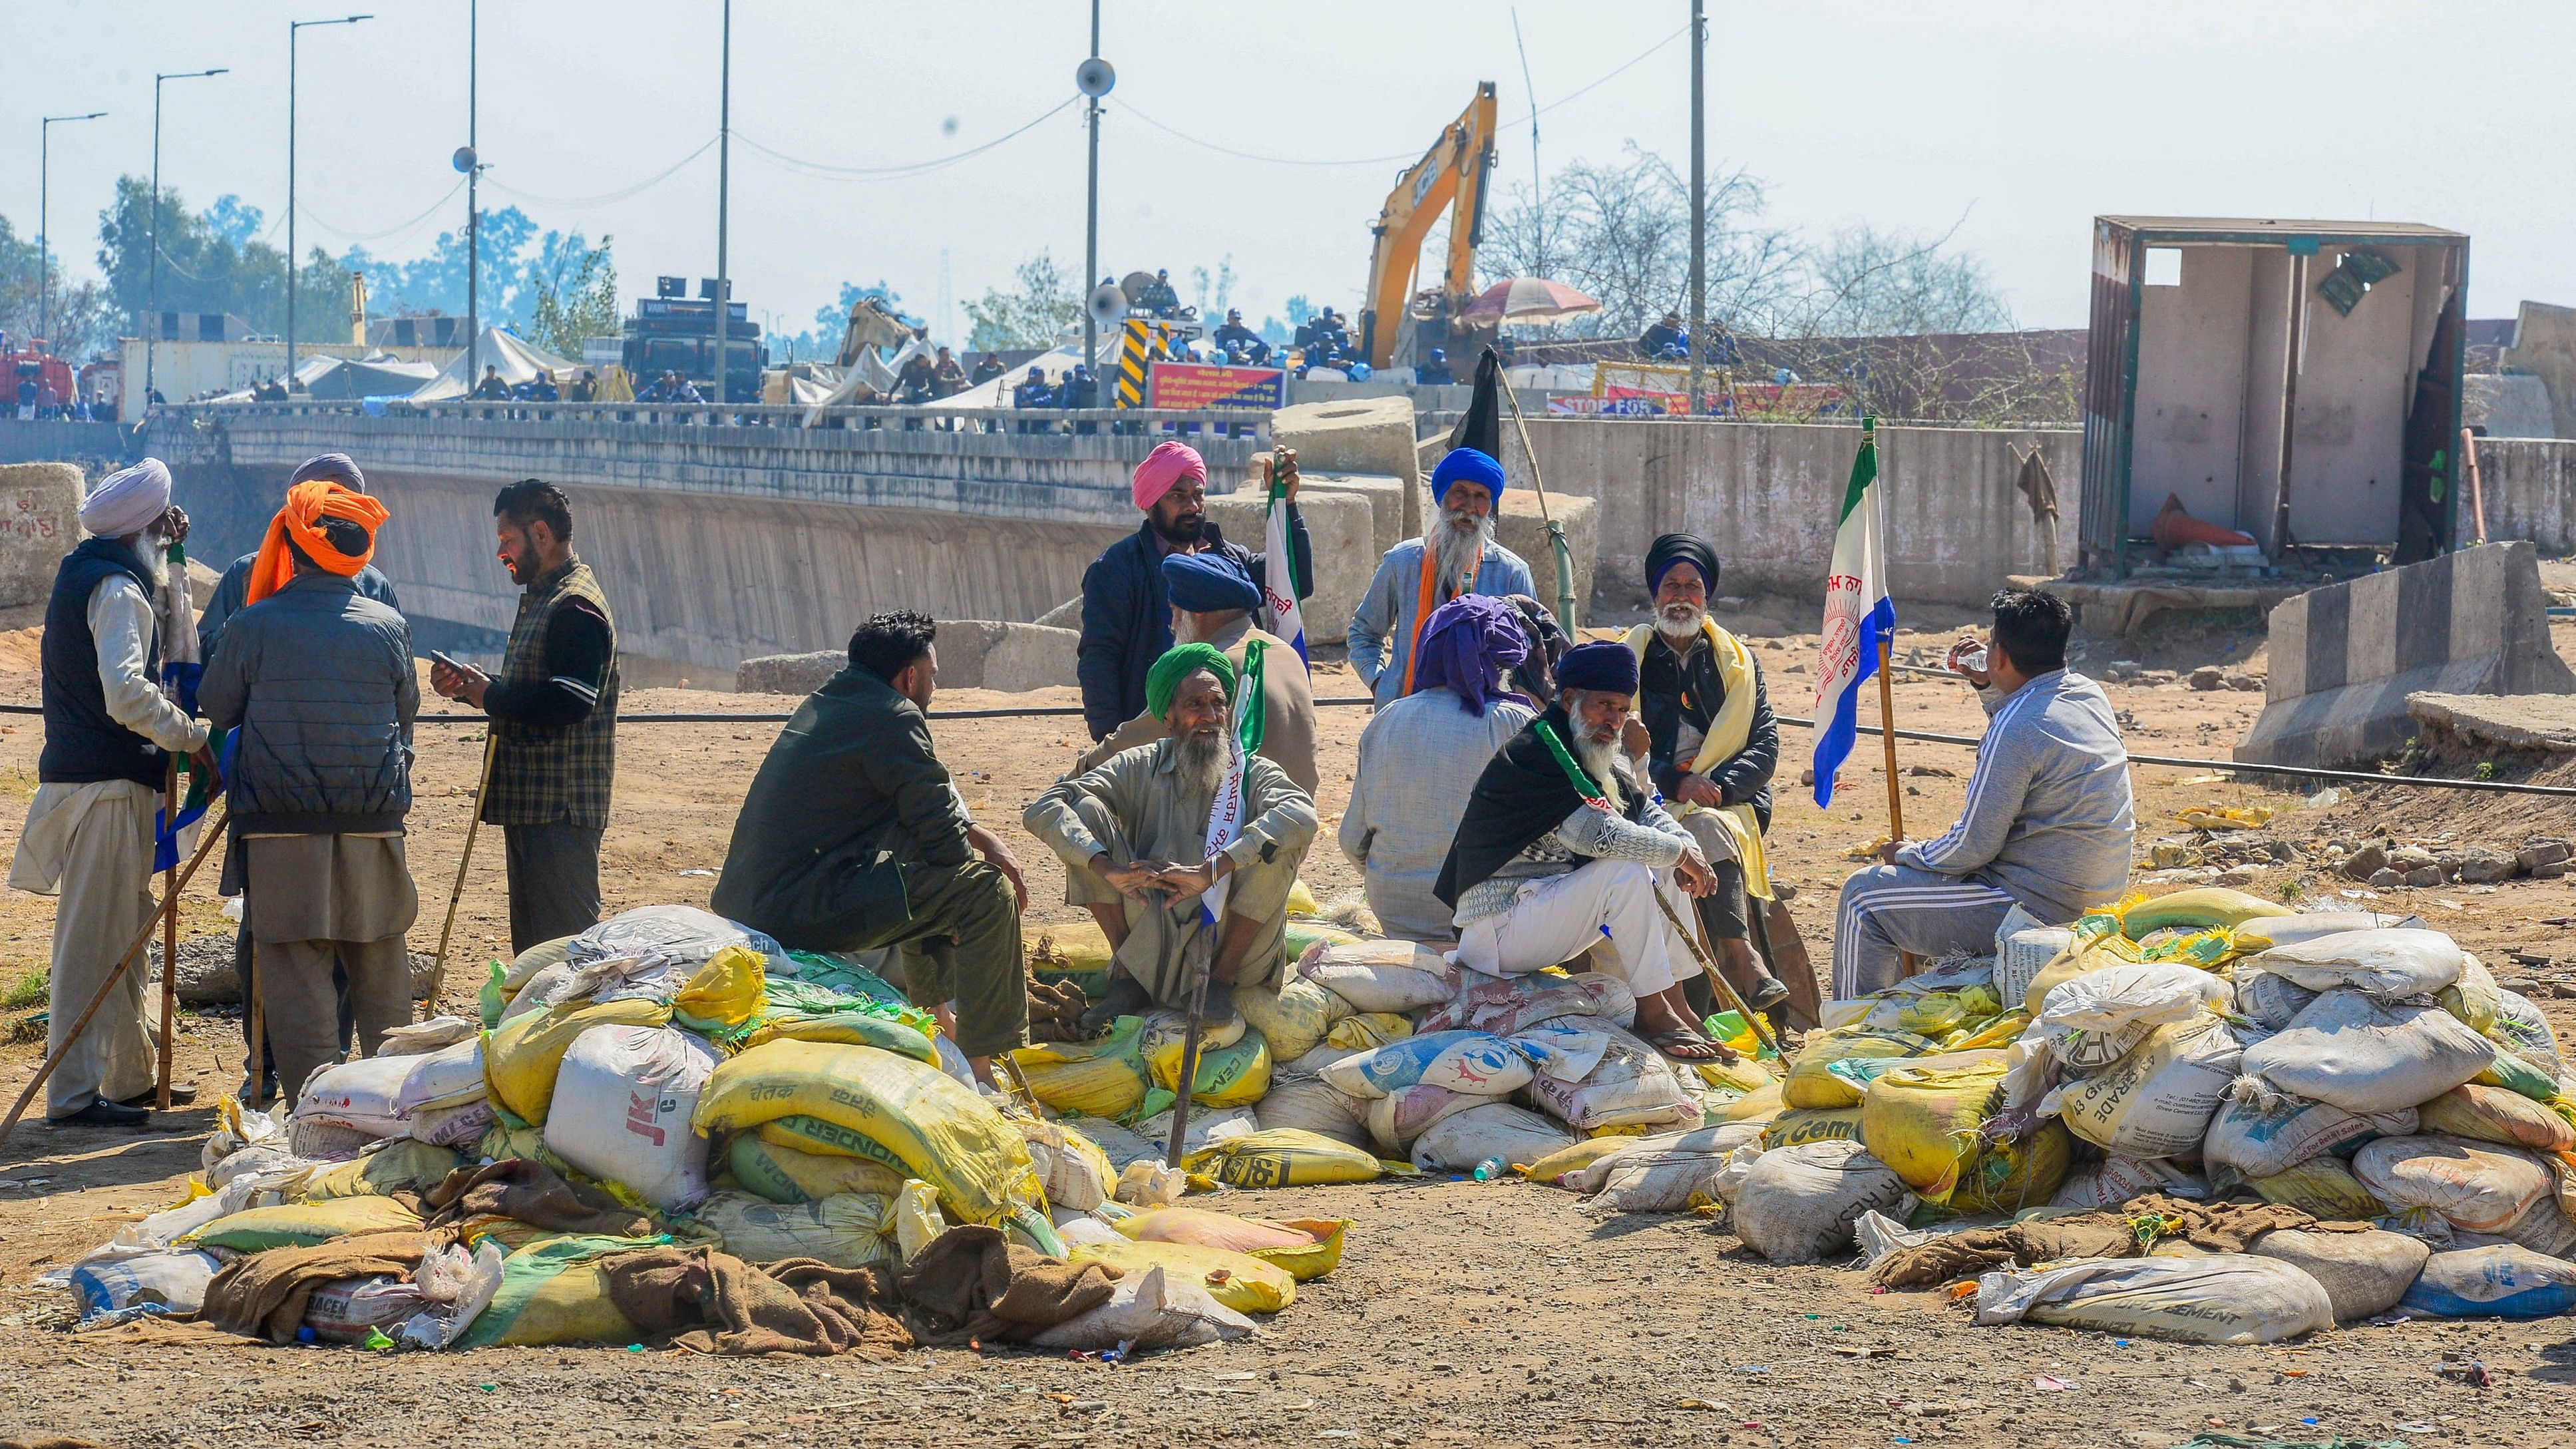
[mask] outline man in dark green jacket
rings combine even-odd
[[[789,948],[853,952],[900,946],[906,990],[916,1004],[932,1010],[980,1077],[990,1081],[990,1057],[1026,1043],[1028,1009],[1019,927],[1027,893],[1016,861],[999,839],[970,820],[932,746],[924,715],[936,685],[935,623],[910,611],[874,616],[851,637],[849,666],[806,699],[772,748],[749,790],[711,904],[719,914],[772,935]]]

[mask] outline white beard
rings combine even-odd
[[[1439,579],[1446,585],[1472,578],[1481,565],[1487,546],[1494,538],[1495,524],[1490,514],[1477,519],[1475,529],[1463,530],[1454,526],[1453,520],[1459,516],[1444,511],[1431,533]]]
[[[1180,737],[1175,743],[1175,772],[1185,800],[1212,805],[1217,789],[1223,778],[1227,754],[1221,735],[1195,736]]]
[[[1659,612],[1655,625],[1657,632],[1666,640],[1680,650],[1701,633],[1708,616],[1703,606],[1686,603],[1675,603]]]
[[[1613,780],[1626,780],[1625,757],[1620,753],[1617,736],[1608,744],[1597,744],[1578,727],[1573,741],[1576,758],[1593,780],[1608,790]]]
[[[130,537],[131,545],[152,576],[156,590],[169,583],[168,539],[156,532],[147,531]]]

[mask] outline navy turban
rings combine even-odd
[[[1718,581],[1720,566],[1712,545],[1699,535],[1686,533],[1667,533],[1656,538],[1647,551],[1645,562],[1649,593],[1657,591],[1664,577],[1676,564],[1689,563],[1699,572],[1703,588],[1713,594]]]
[[[1236,562],[1220,553],[1172,553],[1162,561],[1161,570],[1171,604],[1192,613],[1213,613],[1234,610],[1250,611],[1262,605],[1262,593]]]
[[[1505,488],[1505,475],[1501,464],[1493,457],[1477,449],[1462,447],[1450,450],[1436,466],[1430,483],[1436,505],[1445,503],[1446,494],[1453,482],[1464,481],[1482,485],[1498,503]]]
[[[1565,653],[1555,666],[1559,690],[1577,690],[1636,695],[1639,684],[1639,665],[1637,653],[1621,641],[1601,641],[1576,646]]]

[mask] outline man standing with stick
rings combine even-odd
[[[614,622],[598,579],[571,551],[573,524],[568,498],[552,485],[530,478],[501,489],[494,506],[500,560],[524,591],[498,680],[470,666],[435,666],[431,683],[436,692],[484,711],[494,723],[479,818],[504,830],[513,951],[587,930],[600,920],[599,858],[613,780],[618,677]]]
[[[41,654],[45,735],[38,780],[9,879],[15,888],[59,896],[49,974],[51,1001],[48,1053],[59,1060],[47,1096],[47,1119],[59,1125],[142,1126],[154,1080],[154,1054],[144,1015],[144,971],[127,970],[92,1025],[72,1040],[81,1012],[120,964],[115,953],[141,932],[156,906],[150,894],[156,799],[165,782],[167,752],[188,752],[211,778],[215,769],[206,723],[190,719],[158,686],[160,651],[152,598],[166,561],[165,539],[176,530],[169,474],[159,459],[148,459],[105,480],[82,504],[80,522],[92,535],[64,557],[48,606]],[[173,1090],[173,1104],[193,1099],[193,1091]]]

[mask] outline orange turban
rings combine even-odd
[[[258,603],[292,579],[295,565],[287,547],[290,541],[321,568],[344,577],[353,576],[373,558],[375,531],[388,517],[386,508],[374,498],[322,478],[296,483],[288,491],[284,507],[274,517],[256,557],[249,580],[246,603]],[[366,550],[354,555],[342,553],[316,525],[324,518],[337,518],[360,524],[370,535]]]

